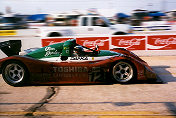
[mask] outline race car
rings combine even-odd
[[[112,82],[124,83],[128,83],[137,80],[156,80],[157,76],[156,75],[148,64],[133,53],[125,49],[118,48],[113,51],[107,50],[99,50],[98,45],[93,48],[89,48],[80,45],[76,43],[76,39],[71,39],[64,42],[51,45],[37,49],[28,50],[22,55],[16,55],[7,57],[0,60],[0,67],[2,71],[2,76],[6,83],[13,86],[22,86],[28,84],[79,84],[102,83]]]

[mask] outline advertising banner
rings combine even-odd
[[[154,36],[148,36],[147,49],[148,50],[175,50],[176,48],[176,35],[156,35]]]
[[[54,44],[59,43],[65,42],[66,41],[70,39],[74,39],[72,38],[48,38],[46,39],[42,39],[42,47],[43,47]]]
[[[118,48],[124,48],[130,50],[176,50],[176,35],[154,35],[148,36],[142,35],[144,36],[123,36],[105,37],[80,37],[76,38],[77,43],[81,45],[85,46],[89,48],[96,47],[94,46],[98,45],[100,50],[108,50]],[[67,38],[63,37],[58,38],[58,37],[56,38],[48,38],[42,39],[42,44],[43,48],[45,46],[52,45],[52,44],[64,42],[69,39],[73,39],[71,37]]]
[[[124,48],[130,50],[145,50],[146,48],[146,37],[144,36],[121,36],[119,37],[112,37],[112,40],[111,49],[118,48]]]
[[[109,50],[109,37],[86,37],[84,38],[75,38],[77,39],[77,43],[84,46],[89,48],[94,47],[96,46],[94,45],[98,45],[100,50]]]

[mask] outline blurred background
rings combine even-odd
[[[111,23],[116,24],[128,24],[139,30],[138,26],[164,25],[176,25],[176,0],[154,0],[150,1],[142,0],[139,1],[135,0],[123,0],[125,1],[117,0],[78,0],[0,0],[0,29],[21,29],[30,28],[34,26],[69,26],[67,25],[77,26],[76,21],[79,16],[86,15],[101,15],[107,17]]]

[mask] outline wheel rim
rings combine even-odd
[[[25,71],[23,67],[18,64],[13,64],[15,63],[11,64],[10,64],[6,66],[5,71],[5,76],[8,81],[12,83],[18,83],[23,80]]]
[[[124,62],[120,62],[116,64],[113,68],[113,75],[114,79],[115,79],[120,82],[126,82],[130,81],[133,77],[133,70],[132,66],[128,63]]]

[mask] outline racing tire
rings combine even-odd
[[[50,33],[48,37],[60,37],[61,35],[61,34],[56,32],[52,32],[51,35]]]
[[[117,32],[112,35],[126,35],[126,33],[124,32]]]
[[[28,79],[29,75],[28,71],[25,65],[22,63],[18,61],[12,61],[5,63],[3,66],[2,70],[2,74],[4,81],[8,84],[12,86],[22,86],[26,84]]]
[[[121,83],[129,83],[133,81],[134,81],[135,77],[135,73],[136,71],[133,65],[128,62],[124,61],[119,61],[121,62],[118,62],[113,66],[112,71],[112,76],[115,81]]]

